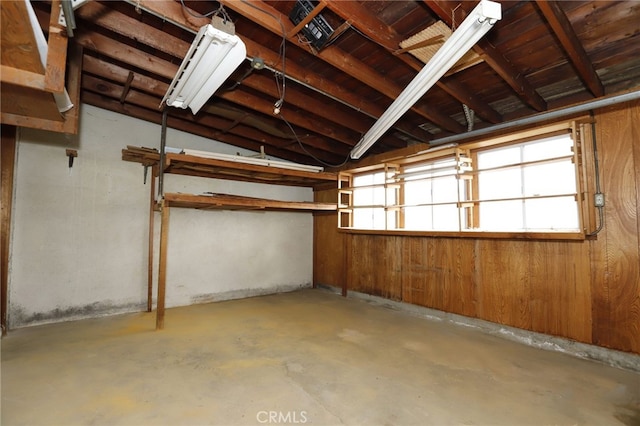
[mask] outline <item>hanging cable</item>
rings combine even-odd
[[[347,163],[350,157],[348,153],[343,163],[338,164],[333,164],[325,162],[321,160],[312,154],[305,148],[294,129],[292,126],[285,118],[281,113],[280,117],[290,129],[293,135],[301,149],[309,156],[319,163],[327,167],[338,168],[343,166]]]
[[[282,36],[282,40],[279,47],[279,55],[282,65],[282,73],[274,72],[275,82],[276,80],[276,86],[278,90],[279,98],[274,105],[274,116],[279,114],[284,103],[286,91],[286,31],[283,23],[280,17],[246,0],[242,0],[243,3],[263,13],[268,15],[277,21],[281,28]],[[280,76],[282,77],[280,82],[279,80]]]

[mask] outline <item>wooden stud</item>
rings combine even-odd
[[[163,200],[161,208],[161,231],[160,240],[159,263],[158,281],[157,300],[156,325],[156,330],[162,330],[164,327],[165,303],[166,278],[167,264],[168,232],[169,234],[169,203]]]
[[[130,71],[127,78],[126,82],[121,95],[120,98],[120,103],[124,103],[127,95],[129,92],[134,76],[133,72]]]
[[[148,282],[147,305],[147,311],[151,312],[153,308],[152,298],[153,288],[153,268],[154,246],[154,213],[156,201],[155,198],[155,178],[157,166],[153,166],[152,170],[150,186],[150,198],[149,215],[148,238]]]
[[[51,4],[47,57],[45,76],[45,90],[54,93],[62,93],[65,89],[65,76],[67,49],[68,39],[66,33],[58,23],[57,20],[61,12],[60,5],[60,0],[53,0]]]
[[[8,276],[11,218],[13,191],[14,184],[13,180],[15,165],[16,135],[16,128],[12,126],[2,125],[1,132],[0,170],[1,174],[1,217],[0,222],[1,236],[0,249],[1,253],[0,260],[0,325],[3,336],[7,334],[7,316]]]

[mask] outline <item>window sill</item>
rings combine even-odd
[[[396,236],[419,237],[465,238],[478,239],[544,240],[572,240],[581,241],[586,239],[584,232],[498,232],[476,231],[465,231],[461,232],[451,231],[420,231],[398,230],[372,230],[348,228],[338,228],[339,232],[351,234],[380,235]]]

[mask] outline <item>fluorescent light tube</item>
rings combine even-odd
[[[226,154],[204,151],[189,149],[183,149],[182,151],[185,155],[189,155],[213,159],[249,164],[280,168],[318,173],[324,171],[323,167],[314,166],[288,162],[260,158]]]
[[[208,24],[200,29],[167,92],[164,97],[162,102],[170,106],[186,109],[188,106],[195,115],[214,93],[243,61],[246,57],[246,49],[244,44],[238,36],[229,34]]]
[[[353,159],[358,159],[412,106],[454,65],[492,28],[496,21],[501,19],[501,7],[499,3],[487,0],[482,0],[423,68],[354,147],[349,155]]]

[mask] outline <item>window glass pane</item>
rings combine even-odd
[[[536,230],[571,231],[577,231],[579,226],[578,215],[578,207],[574,197],[561,197],[557,198],[525,200],[525,229],[532,231]]]
[[[405,225],[406,229],[417,230],[433,230],[433,220],[432,207],[428,206],[423,206],[421,207],[408,207],[404,209],[405,219]]]
[[[433,227],[438,230],[445,231],[459,231],[459,221],[458,210],[457,205],[453,204],[451,205],[439,205],[433,206]]]
[[[514,201],[506,201],[481,203],[480,208],[480,229],[484,231],[513,231],[523,229],[523,204],[521,200]]]
[[[522,176],[519,168],[496,171],[481,172],[478,176],[478,180],[480,184],[478,188],[479,194],[479,198],[483,200],[492,200],[506,198],[520,197],[522,193]]]
[[[432,198],[434,203],[458,202],[458,181],[453,175],[452,177],[442,178],[436,179],[432,181]]]
[[[576,193],[575,169],[572,162],[569,160],[557,163],[541,164],[523,167],[524,191],[524,196],[539,196],[545,194],[547,195]]]
[[[432,203],[431,192],[431,181],[414,181],[412,182],[407,182],[404,186],[404,197],[406,205],[412,205],[428,203]]]
[[[521,162],[521,152],[520,147],[514,147],[500,148],[493,150],[478,153],[478,169],[485,169],[508,165],[511,164],[516,164]]]
[[[359,208],[354,210],[353,217],[354,223],[354,227],[360,229],[377,229],[381,230],[385,229],[384,209],[380,208]]]
[[[523,161],[527,162],[550,158],[554,158],[572,155],[573,140],[569,134],[565,134],[547,138],[534,142],[526,143],[523,147]]]

